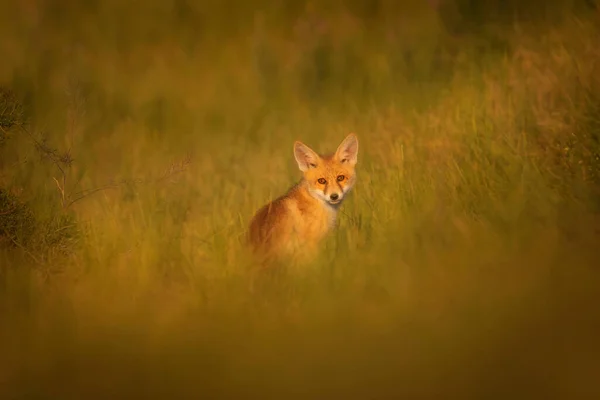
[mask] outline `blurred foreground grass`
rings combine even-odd
[[[600,395],[600,311],[600,209],[600,20],[593,2],[561,1],[539,3],[446,1],[366,2],[197,2],[27,2],[3,4],[0,14],[0,82],[3,86],[0,114],[0,397],[5,398],[370,398],[595,398]],[[252,212],[300,178],[290,149],[296,138],[320,150],[331,150],[350,130],[358,133],[360,144],[358,184],[319,260],[302,271],[283,271],[264,278],[256,292],[248,293],[249,263],[241,241]]]

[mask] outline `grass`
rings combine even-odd
[[[598,11],[577,2],[555,2],[553,7],[509,2],[510,16],[490,12],[503,7],[493,2],[481,7],[464,1],[382,3],[379,10],[364,2],[265,5],[170,2],[141,4],[66,2],[62,8],[41,2],[2,5],[0,83],[18,94],[19,105],[8,95],[19,118],[1,111],[0,168],[0,197],[12,210],[0,209],[0,226],[18,226],[15,209],[39,226],[31,228],[34,246],[22,241],[18,228],[0,233],[0,393],[3,398],[319,398],[589,398],[597,396],[600,321],[599,194],[600,60]],[[332,150],[348,132],[356,132],[360,141],[357,187],[343,207],[338,229],[328,239],[318,260],[302,270],[282,271],[265,278],[257,292],[249,293],[250,265],[241,239],[254,211],[300,178],[291,151],[296,138],[318,150]]]

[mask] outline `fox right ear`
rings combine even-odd
[[[320,159],[319,155],[303,143],[296,141],[294,144],[294,155],[296,160],[298,164],[299,169],[304,172],[310,168],[315,168],[317,165]]]
[[[348,163],[353,166],[357,163],[358,143],[357,137],[353,132],[345,138],[339,146],[336,152],[336,157],[340,162],[344,163]]]

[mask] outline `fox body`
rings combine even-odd
[[[284,195],[276,199],[259,209],[251,221],[249,229],[249,241],[255,252],[266,259],[280,259],[284,257],[292,257],[298,259],[310,258],[317,249],[319,243],[335,224],[338,209],[347,195],[354,185],[356,179],[355,166],[357,162],[358,140],[355,134],[350,134],[341,143],[334,154],[325,156],[320,155],[298,140],[294,144],[294,156],[299,168],[303,174],[302,180],[293,187]]]

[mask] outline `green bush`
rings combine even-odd
[[[27,246],[32,240],[36,226],[36,219],[31,209],[16,196],[4,189],[0,188],[0,246]]]
[[[72,214],[61,211],[53,211],[47,216],[42,217],[36,214],[29,205],[14,194],[5,189],[0,189],[0,248],[6,249],[17,249],[24,250],[33,255],[36,261],[40,262],[54,255],[65,255],[72,251],[79,237],[79,232],[76,220]]]
[[[18,100],[14,93],[10,90],[1,86],[0,87],[0,145],[3,145],[9,137],[9,130],[14,126],[21,125],[24,121],[24,112],[22,104]]]

